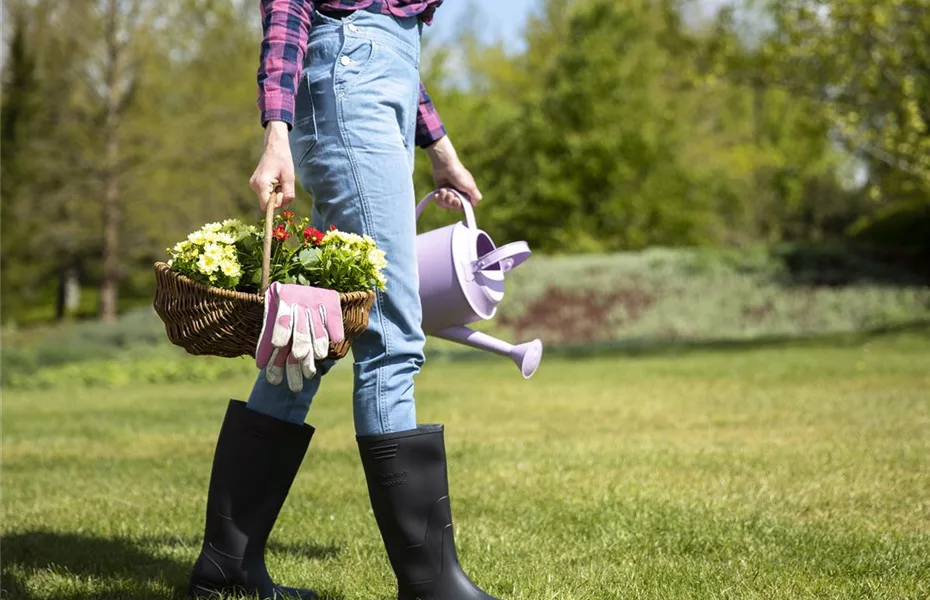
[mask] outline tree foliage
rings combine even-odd
[[[866,158],[870,164],[870,172],[876,195],[897,196],[930,195],[930,13],[930,0],[779,0],[770,6],[777,27],[766,48],[774,74],[803,96],[818,99],[834,133],[848,150]]]
[[[813,242],[852,236],[893,241],[897,225],[924,211],[930,197],[930,0],[756,0],[751,29],[745,28],[735,9],[725,9],[709,20],[686,18],[696,0],[547,0],[527,24],[522,45],[479,42],[480,16],[451,45],[431,49],[421,71],[460,155],[479,181],[487,200],[478,208],[480,225],[499,240],[526,239],[539,251],[563,253],[690,245],[714,246],[787,241]],[[6,48],[0,116],[0,169],[3,318],[21,320],[55,300],[77,278],[86,289],[101,288],[107,315],[119,305],[150,301],[153,261],[164,257],[164,248],[206,222],[226,218],[259,216],[247,182],[260,154],[261,131],[255,106],[260,27],[254,2],[197,0],[5,0]],[[419,152],[416,182],[421,195],[433,186],[424,154]],[[424,230],[456,216],[433,209],[422,217]]]

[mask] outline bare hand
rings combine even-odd
[[[466,197],[474,207],[481,201],[482,195],[472,175],[459,160],[450,140],[446,135],[427,149],[432,165],[434,182],[438,189],[434,198],[435,203],[444,208],[456,210],[462,210],[461,202],[458,196],[448,188],[456,190]]]
[[[250,186],[257,195],[262,211],[266,209],[269,200],[279,186],[279,193],[274,195],[275,206],[279,208],[288,204],[295,198],[295,177],[294,166],[289,143],[287,124],[281,121],[271,121],[266,125],[264,148],[263,154],[257,167],[250,179]]]

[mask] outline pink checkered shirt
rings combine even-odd
[[[426,23],[430,23],[434,12],[443,0],[261,0],[261,11],[264,37],[261,47],[260,64],[258,72],[258,105],[263,126],[272,120],[284,121],[292,127],[293,121],[296,87],[308,42],[312,14],[315,9],[344,10],[360,10],[374,5],[379,6],[382,13],[405,17],[418,16]],[[425,88],[421,82],[416,124],[416,144],[421,147],[428,146],[446,134],[443,124]]]

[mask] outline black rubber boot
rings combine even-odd
[[[357,438],[368,487],[371,504],[392,566],[398,580],[398,600],[495,600],[476,586],[463,571],[458,561],[455,547],[448,488],[447,470],[442,425],[430,425],[402,432]]]
[[[308,425],[296,425],[248,409],[243,402],[231,400],[219,436],[215,452],[208,494],[204,541],[201,553],[194,566],[189,587],[189,595],[194,598],[218,598],[222,594],[256,596],[264,600],[315,599],[317,595],[308,590],[281,587],[272,582],[264,562],[265,545],[309,445],[314,429]]]

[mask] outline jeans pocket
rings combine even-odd
[[[300,78],[297,94],[295,100],[295,120],[292,132],[289,137],[292,156],[295,160],[295,166],[299,166],[304,163],[317,140],[317,133],[316,112],[308,78],[304,73]]]
[[[420,59],[418,50],[405,43],[398,41],[383,40],[379,39],[376,45],[379,52],[386,52],[391,56],[402,60],[414,69],[419,70]]]
[[[375,52],[375,46],[370,39],[358,37],[346,37],[341,54],[337,60],[336,71],[337,75],[336,80],[337,88],[344,94],[351,90],[364,77]]]

